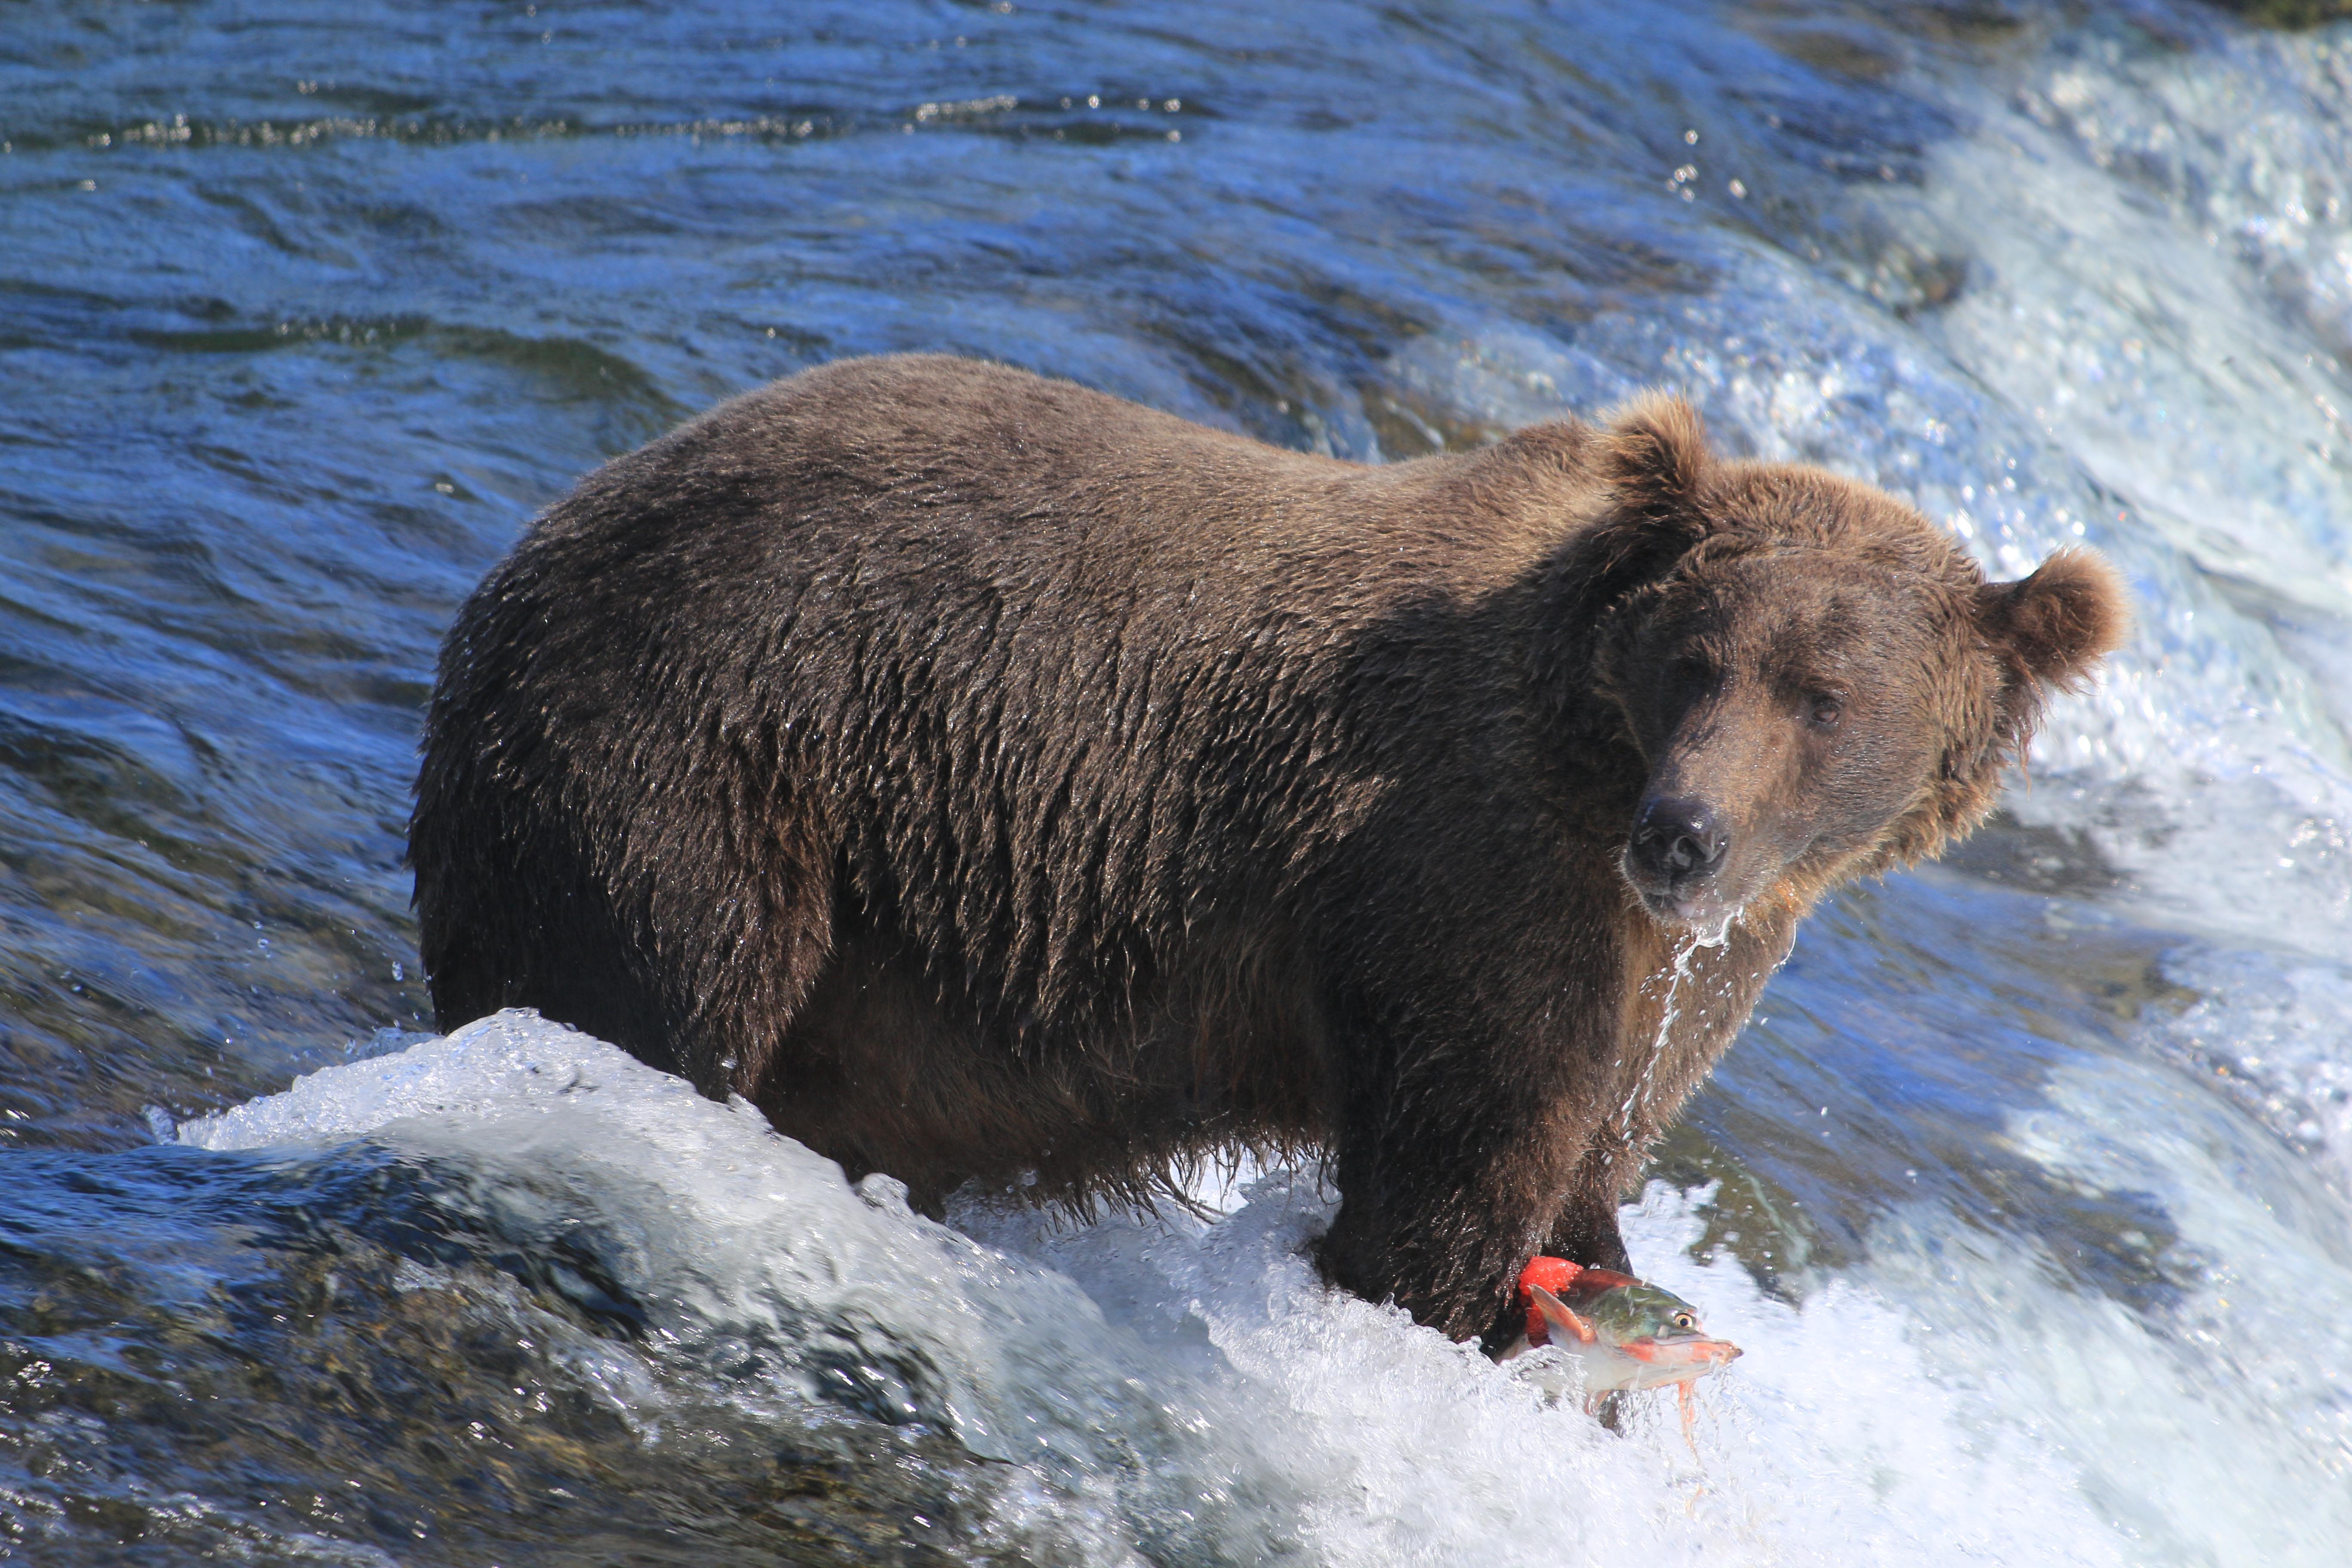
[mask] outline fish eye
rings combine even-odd
[[[1687,1331],[1696,1331],[1697,1322],[1694,1314],[1689,1311],[1682,1311],[1674,1315],[1673,1323],[1676,1329]]]

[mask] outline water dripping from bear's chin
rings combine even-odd
[[[1651,976],[1645,986],[1664,976],[1664,989],[1658,1023],[1649,1048],[1620,1109],[1619,1117],[1628,1128],[1634,1124],[1637,1110],[1649,1091],[1657,1063],[1664,1058],[1681,1012],[1682,988],[1691,976],[1693,967],[1702,951],[1723,946],[1738,911],[1730,911],[1708,928],[1689,928],[1676,942],[1670,964]]]

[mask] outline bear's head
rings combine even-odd
[[[1637,749],[1648,773],[1622,851],[1624,878],[1654,920],[1711,936],[1768,891],[1807,902],[1838,881],[1933,855],[1991,808],[2002,766],[2022,756],[2050,691],[2081,682],[2126,633],[2126,600],[2116,573],[2093,552],[2061,549],[2021,581],[1995,583],[1917,511],[1877,489],[1807,467],[1714,459],[1695,411],[1678,398],[1654,396],[1632,405],[1597,437],[1604,514],[1573,551],[1592,693]]]

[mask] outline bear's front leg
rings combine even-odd
[[[1630,1259],[1619,1228],[1618,1213],[1625,1183],[1622,1173],[1632,1157],[1624,1151],[1603,1141],[1589,1148],[1571,1182],[1559,1213],[1537,1251],[1584,1266],[1632,1273]]]
[[[1584,1163],[1593,1089],[1575,1069],[1580,1054],[1560,1043],[1491,1037],[1484,1046],[1467,1039],[1457,1017],[1440,1044],[1413,1043],[1392,1052],[1352,1085],[1334,1142],[1333,1173],[1342,1205],[1318,1253],[1326,1279],[1372,1301],[1395,1301],[1419,1321],[1459,1340],[1478,1338],[1496,1350],[1518,1330],[1514,1284],[1522,1268],[1553,1231]],[[1591,1261],[1622,1260],[1612,1203],[1574,1206],[1607,1227]]]

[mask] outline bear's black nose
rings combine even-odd
[[[1641,868],[1669,886],[1705,878],[1719,868],[1727,848],[1727,835],[1717,812],[1705,802],[1683,797],[1651,801],[1640,814],[1630,844],[1631,853]]]

